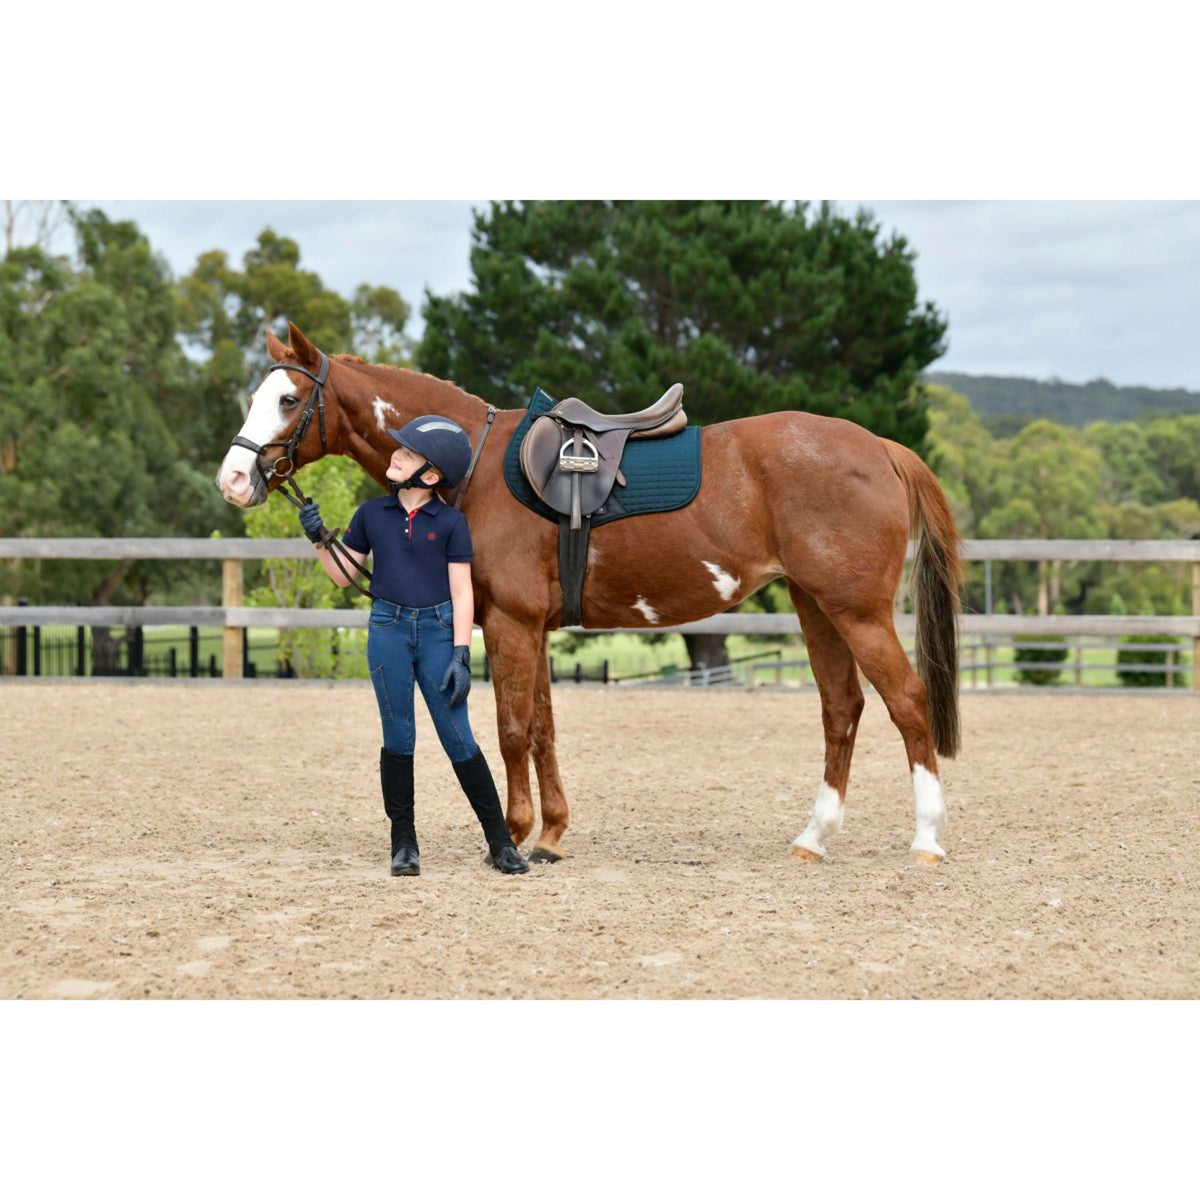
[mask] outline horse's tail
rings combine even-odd
[[[933,472],[911,449],[890,440],[882,439],[894,468],[904,484],[908,497],[911,537],[919,537],[910,582],[916,616],[916,668],[927,689],[930,725],[936,752],[952,759],[960,747],[957,623],[963,579],[962,545],[947,498]]]

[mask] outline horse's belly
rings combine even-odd
[[[686,509],[614,522],[591,532],[583,601],[584,624],[590,628],[658,627],[698,620],[728,610],[781,572],[755,536],[715,540]]]

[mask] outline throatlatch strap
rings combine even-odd
[[[576,626],[582,624],[582,600],[587,564],[587,553],[591,520],[590,516],[582,516],[580,529],[572,530],[570,516],[560,516],[558,540],[558,559],[560,583],[563,598],[561,627]]]

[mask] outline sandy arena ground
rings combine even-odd
[[[418,701],[417,799],[423,875],[392,880],[377,780],[378,730],[373,694],[367,684],[4,683],[0,685],[0,802],[7,848],[0,871],[0,997],[972,998],[1194,998],[1200,994],[1200,699],[1190,696],[964,694],[965,752],[942,768],[951,814],[941,867],[909,865],[913,799],[899,737],[877,697],[870,695],[858,741],[844,828],[821,865],[794,862],[788,844],[804,828],[823,761],[819,701],[814,693],[557,688],[555,695],[561,764],[573,811],[565,861],[507,879],[483,865],[480,833]],[[503,787],[490,690],[478,685],[472,697],[475,729]]]

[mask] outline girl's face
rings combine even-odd
[[[412,475],[426,460],[405,446],[398,446],[392,455],[385,476],[394,482],[399,483],[409,479]],[[434,487],[439,478],[438,473],[431,469],[422,475],[422,481],[429,487]]]

